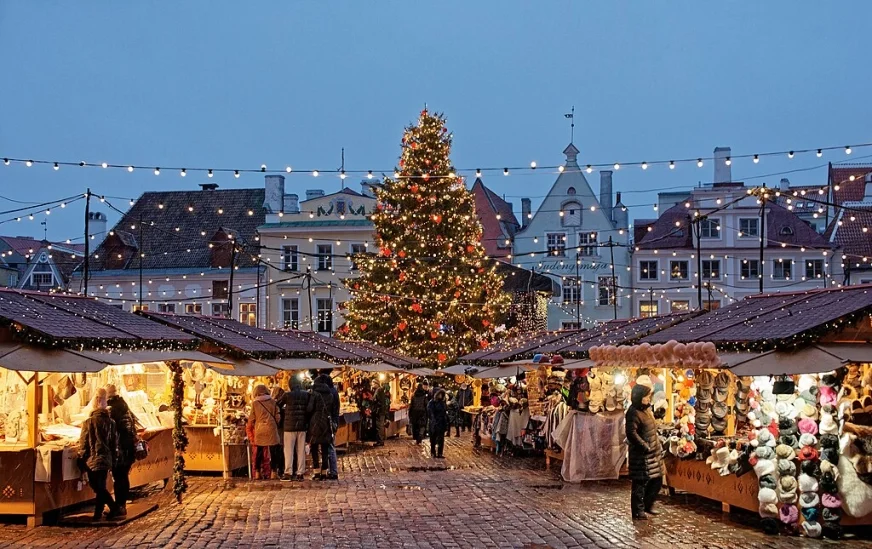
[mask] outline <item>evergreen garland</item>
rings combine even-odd
[[[183,369],[179,361],[173,361],[168,364],[173,375],[173,388],[172,405],[174,413],[173,441],[175,452],[173,472],[173,491],[178,502],[181,503],[183,494],[187,491],[188,486],[186,481],[184,453],[188,444],[188,438],[184,429],[182,412],[184,392]]]

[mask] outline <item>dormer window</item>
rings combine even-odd
[[[576,201],[570,201],[562,204],[561,211],[562,215],[561,220],[562,226],[567,227],[579,227],[582,223],[582,207],[580,203]]]
[[[780,229],[779,233],[783,236],[787,236],[794,235],[794,231],[792,227],[788,226],[785,226]]]
[[[573,187],[569,187],[567,191],[567,195],[572,196],[574,196],[576,193],[576,189]]]

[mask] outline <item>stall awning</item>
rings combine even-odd
[[[111,353],[94,351],[53,350],[17,344],[0,344],[0,366],[10,370],[61,373],[96,373],[108,366],[141,363],[171,361],[176,360],[193,362],[198,361],[213,365],[226,365],[227,361],[206,354],[193,351],[125,351]]]
[[[349,367],[360,371],[372,373],[397,373],[408,372],[408,370],[401,368],[382,362],[381,363],[369,364],[361,364],[349,365]]]
[[[260,361],[249,359],[235,359],[227,364],[217,365],[219,364],[208,364],[215,371],[224,375],[237,376],[274,376],[280,369],[265,363],[268,361]]]
[[[417,368],[408,370],[404,371],[408,373],[423,377],[435,375],[437,371],[427,368]]]
[[[720,359],[722,368],[730,368],[746,362],[760,356],[760,352],[726,352],[717,354],[719,359]]]
[[[508,365],[491,368],[472,375],[472,377],[479,379],[491,379],[516,376],[518,373],[530,371],[536,369],[535,365],[529,364],[523,365]]]
[[[845,362],[872,363],[872,344],[864,343],[827,343],[815,345],[819,348],[839,358]]]
[[[843,362],[840,358],[815,346],[810,346],[796,352],[789,352],[771,351],[758,354],[754,357],[739,363],[731,367],[729,371],[738,376],[761,376],[780,375],[817,374],[831,371],[842,366]]]
[[[561,368],[565,370],[572,370],[586,368],[592,368],[596,365],[594,362],[588,359],[566,359],[563,363],[551,365],[551,364],[547,362],[539,364],[534,363],[530,360],[521,360],[502,363],[500,366],[529,366],[529,369],[536,369],[540,366],[551,366],[557,368]]]
[[[316,358],[282,358],[278,359],[258,359],[258,362],[265,364],[275,369],[293,371],[299,370],[320,369],[334,369],[340,367],[330,362]]]
[[[435,371],[437,374],[454,375],[472,375],[476,373],[481,373],[494,367],[492,366],[477,366],[466,364],[458,364]]]

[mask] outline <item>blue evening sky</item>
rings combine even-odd
[[[336,169],[345,146],[347,169],[391,170],[397,160],[402,127],[414,119],[424,103],[446,114],[455,138],[452,160],[460,168],[559,164],[570,134],[564,114],[576,105],[576,140],[582,164],[710,156],[714,146],[731,146],[734,154],[869,142],[872,117],[869,34],[863,25],[872,19],[872,1],[768,1],[764,2],[504,0],[378,1],[282,1],[84,2],[5,0],[0,3],[0,51],[4,52],[0,93],[0,157],[169,166],[245,168],[291,166],[300,169]],[[92,169],[0,166],[0,212],[21,206],[8,200],[42,202],[83,192],[89,185],[95,193],[130,198],[146,190],[195,188],[205,177]],[[700,169],[688,164],[676,170],[625,168],[614,175],[615,189],[623,192],[633,218],[651,217],[656,188],[690,186],[711,179],[711,163]],[[841,150],[830,155],[734,162],[733,178],[776,184],[783,175],[766,175],[847,159]],[[539,169],[534,174],[490,175],[484,182],[520,207],[520,196],[542,198],[555,176]],[[49,216],[49,238],[60,239],[82,235],[82,202]],[[339,188],[339,178],[293,174],[287,189]],[[31,222],[0,224],[0,234],[42,234],[39,215]],[[225,174],[210,180],[224,187],[262,186],[262,176],[254,174],[237,179]],[[826,168],[786,174],[794,184],[825,184]],[[869,148],[854,150],[851,161],[872,153]],[[599,177],[587,176],[596,191]]]

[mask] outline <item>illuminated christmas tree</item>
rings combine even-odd
[[[354,261],[359,265],[360,278],[345,280],[352,297],[347,303],[346,324],[341,332],[349,338],[371,341],[414,356],[433,366],[451,363],[459,356],[486,347],[493,340],[497,321],[506,312],[510,299],[502,290],[503,278],[495,270],[496,262],[487,258],[481,242],[482,228],[475,214],[473,195],[466,189],[463,179],[456,174],[449,158],[452,138],[441,115],[431,115],[425,108],[416,125],[407,128],[402,139],[402,154],[393,179],[387,177],[377,195],[380,202],[372,216],[376,234],[376,250]]]

